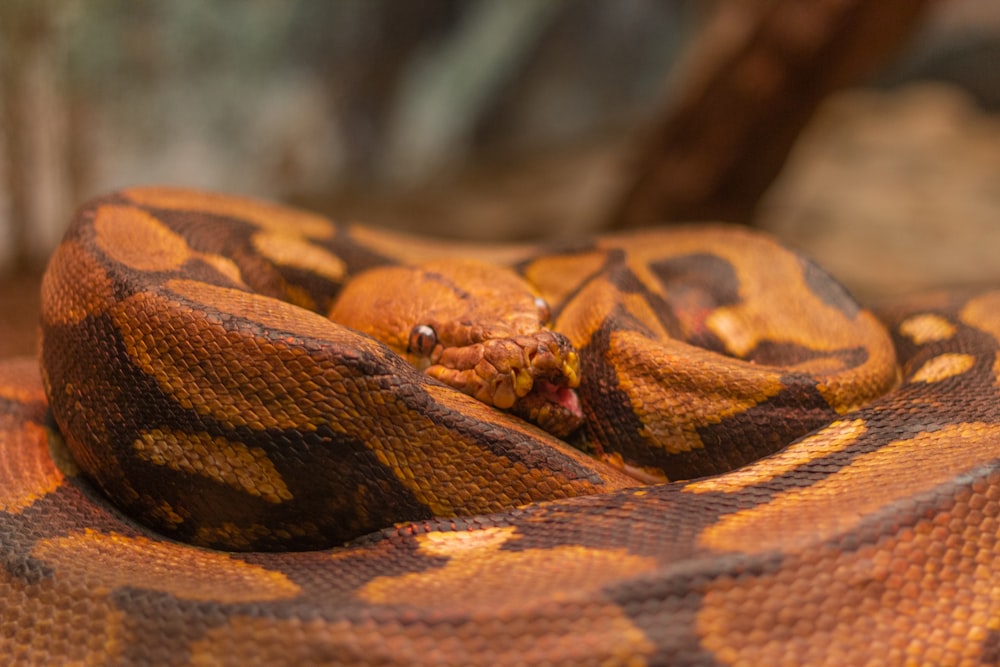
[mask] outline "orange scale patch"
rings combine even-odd
[[[116,589],[127,587],[163,592],[184,600],[224,603],[232,603],[281,600],[294,597],[300,593],[299,587],[281,573],[243,562],[224,553],[205,550],[182,544],[139,537],[128,537],[117,533],[105,534],[88,528],[65,536],[39,541],[32,550],[32,555],[54,569],[58,574],[85,584],[88,590],[96,594],[109,594]]]
[[[596,595],[608,584],[650,572],[656,567],[656,560],[650,557],[634,555],[621,548],[602,549],[565,545],[546,549],[504,550],[502,545],[517,539],[515,527],[505,527],[466,532],[429,533],[415,537],[420,552],[429,556],[449,558],[448,562],[439,568],[418,573],[378,577],[365,584],[355,595],[369,604],[405,604],[420,608],[432,608],[471,612],[481,609],[524,606],[556,600],[568,600]]]
[[[935,314],[928,313],[911,316],[898,325],[899,332],[909,338],[917,345],[947,340],[954,336],[957,330],[955,326],[945,318]]]
[[[546,433],[449,388],[426,384],[424,389],[440,405],[483,422],[533,437],[540,451],[549,451],[550,465],[530,468],[522,462],[512,463],[510,459],[444,429],[430,437],[439,427],[420,416],[413,416],[409,430],[416,436],[394,446],[376,444],[376,454],[418,498],[435,512],[453,515],[457,509],[476,512],[497,511],[525,503],[608,491],[637,485],[636,480],[600,463]],[[598,481],[591,482],[584,478],[570,479],[561,472],[560,464],[593,472]],[[494,498],[479,497],[486,489],[505,490],[505,495]],[[476,466],[459,469],[455,461],[476,461]],[[489,478],[479,482],[478,475],[485,475]]]
[[[248,425],[254,428],[312,428],[324,419],[322,397],[313,400],[296,385],[287,366],[290,361],[298,360],[312,377],[322,374],[327,382],[340,382],[335,368],[318,368],[307,350],[287,347],[254,337],[247,332],[227,331],[222,326],[191,315],[185,308],[165,296],[146,293],[130,297],[114,311],[115,322],[130,357],[182,405],[212,416],[228,426]],[[265,326],[288,326],[297,328],[304,336],[323,335],[333,343],[340,337],[373,343],[316,315],[277,301],[234,290],[203,285],[192,281],[171,281],[171,286],[192,287],[184,295],[205,298],[222,297],[205,308],[225,311]],[[298,322],[288,319],[293,312],[301,315]]]
[[[636,414],[643,423],[645,436],[672,454],[703,447],[696,429],[707,424],[717,423],[730,416],[738,414],[780,392],[783,387],[780,372],[734,360],[725,360],[719,355],[676,341],[653,343],[640,334],[629,331],[617,331],[611,337],[611,351],[619,361],[616,367],[620,389],[627,393]],[[669,392],[664,392],[663,387],[671,387]]]
[[[775,478],[790,472],[799,466],[844,449],[852,444],[868,430],[863,419],[845,422],[836,421],[812,435],[766,458],[750,464],[738,470],[687,484],[683,488],[685,492],[699,493],[716,492],[734,493],[751,486],[765,483]]]
[[[444,243],[437,239],[352,223],[347,228],[347,232],[354,241],[382,256],[394,259],[403,263],[418,264],[431,260],[474,257],[487,262],[509,266],[537,254],[537,246],[533,244],[510,244],[459,242],[455,241]]]
[[[155,208],[162,208],[179,211],[202,212],[250,221],[263,229],[278,231],[293,229],[306,236],[317,239],[331,238],[335,232],[335,226],[324,217],[261,200],[223,195],[200,191],[169,188],[135,188],[123,191],[124,196],[139,205]]]
[[[350,336],[344,329],[318,314],[279,300],[236,289],[222,287],[187,279],[173,279],[166,282],[166,288],[177,295],[204,306],[208,309],[221,311],[262,325],[267,328],[290,331],[301,336],[334,342],[343,342]],[[366,339],[355,336],[362,345]]]
[[[75,242],[66,241],[56,248],[42,281],[41,292],[42,322],[51,325],[66,325],[77,324],[89,316],[94,316],[105,312],[114,299],[112,282],[104,269],[91,254]]]
[[[714,580],[705,594],[696,622],[703,646],[725,665],[870,665],[874,656],[881,657],[877,664],[983,665],[990,635],[1000,629],[1000,589],[996,587],[995,573],[1000,566],[1000,550],[996,529],[997,502],[971,488],[960,495],[950,510],[922,520],[877,543],[846,553],[826,546],[796,554],[775,572],[760,576],[728,576]],[[997,489],[995,476],[987,486]]]
[[[965,323],[988,333],[1000,343],[1000,291],[994,291],[982,295],[970,300],[960,312],[960,319]]]
[[[259,497],[271,503],[279,503],[293,499],[292,495],[271,461],[262,451],[250,448],[241,443],[203,433],[191,434],[165,428],[142,432],[132,445],[139,458],[176,470],[206,477],[252,496]]]
[[[93,222],[99,248],[111,259],[123,265],[139,271],[169,271],[178,269],[193,256],[193,252],[182,237],[171,230],[151,214],[135,207],[116,205],[105,205],[98,208]]]
[[[938,382],[964,373],[973,367],[976,359],[973,355],[957,353],[945,353],[931,359],[924,363],[909,379],[913,382]]]
[[[598,271],[606,260],[606,254],[600,250],[594,252],[542,257],[533,261],[523,272],[525,279],[537,289],[554,306],[563,302],[585,279]]]
[[[47,440],[48,432],[46,428],[36,423],[20,421],[7,415],[0,415],[0,481],[0,511],[15,514],[19,513],[46,495],[55,491],[64,482],[64,476],[48,455]]]
[[[483,619],[457,620],[411,616],[406,619],[351,624],[345,621],[327,622],[316,620],[277,621],[272,619],[238,618],[207,632],[205,638],[192,644],[192,665],[207,666],[229,661],[235,664],[377,664],[383,667],[421,665],[461,665],[465,667],[493,667],[500,665],[616,665],[636,667],[646,664],[655,647],[624,615],[618,607],[606,602],[595,602],[571,609],[554,605],[546,613],[490,617]]]
[[[278,265],[294,267],[323,277],[333,282],[337,282],[343,279],[346,273],[346,265],[344,261],[327,250],[300,237],[296,237],[286,233],[268,231],[254,234],[252,241],[254,248],[262,255]]]
[[[865,517],[890,504],[929,490],[1000,456],[1000,424],[958,424],[903,440],[894,441],[873,452],[862,455],[836,473],[807,487],[777,494],[771,501],[762,505],[723,516],[718,522],[704,530],[698,542],[706,548],[755,554],[772,551],[790,553],[807,545],[827,540],[851,530]],[[933,461],[927,461],[928,452],[933,452]]]
[[[0,570],[0,614],[5,630],[0,633],[0,655],[5,665],[69,665],[92,666],[118,664],[128,638],[125,613],[115,607],[114,603],[98,592],[74,590],[67,583],[47,578],[37,583],[27,583]]]

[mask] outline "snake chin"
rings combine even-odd
[[[544,379],[539,379],[534,382],[531,392],[516,402],[511,409],[512,413],[536,425],[557,437],[566,438],[579,428],[585,419],[577,392],[572,388],[554,383]]]

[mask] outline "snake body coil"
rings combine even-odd
[[[0,364],[0,652],[11,664],[562,664],[566,665],[993,664],[1000,658],[998,505],[1000,293],[942,294],[889,310],[882,324],[815,266],[757,234],[719,226],[620,235],[567,245],[482,247],[436,243],[343,224],[262,202],[178,190],[134,189],[100,199],[80,210],[44,279],[41,361]]]

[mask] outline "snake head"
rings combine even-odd
[[[439,343],[430,354],[417,360],[418,367],[423,367],[427,374],[494,407],[506,409],[556,435],[565,437],[582,422],[582,414],[575,390],[580,381],[580,357],[564,335],[547,329],[541,329],[533,333],[491,337],[467,345],[448,345]]]
[[[332,320],[374,336],[428,375],[491,406],[511,412],[562,438],[582,424],[582,413],[575,389],[580,383],[579,355],[564,335],[546,328],[550,312],[544,300],[534,294],[530,285],[510,269],[471,260],[453,259],[425,263],[419,267],[379,267],[358,275],[347,284],[329,313]]]

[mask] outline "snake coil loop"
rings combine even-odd
[[[758,233],[716,225],[608,236],[562,246],[476,246],[435,242],[349,225],[272,204],[199,192],[149,188],[117,192],[82,207],[49,265],[43,285],[41,361],[0,364],[0,654],[14,664],[563,664],[985,664],[1000,656],[1000,541],[999,292],[943,293],[892,307],[876,319],[818,267]]]

